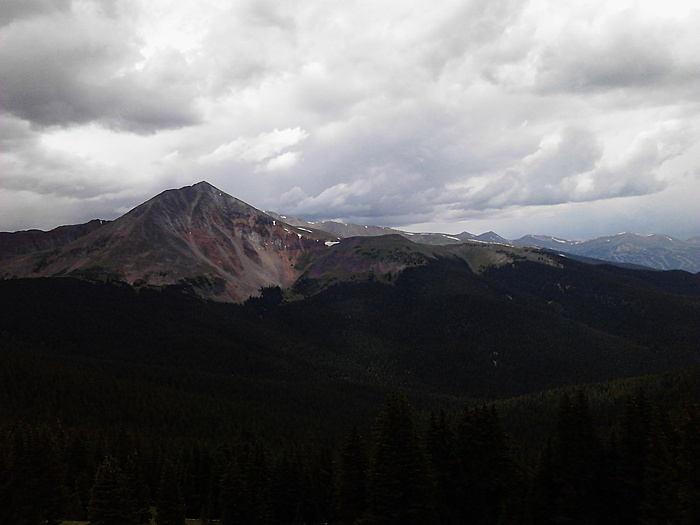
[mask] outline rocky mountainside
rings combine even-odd
[[[588,258],[635,266],[640,266],[662,270],[684,270],[693,273],[700,272],[700,235],[684,241],[660,234],[642,235],[629,232],[582,241],[568,240],[545,235],[527,235],[514,240],[507,239],[492,231],[486,232],[478,235],[467,232],[452,235],[440,233],[414,233],[388,228],[341,223],[334,221],[309,222],[302,219],[288,217],[268,212],[275,216],[292,224],[325,230],[341,238],[354,236],[400,235],[417,243],[433,245],[446,245],[472,241],[536,247]]]
[[[292,226],[277,220],[205,182],[191,186],[163,192],[119,218],[69,242],[40,251],[26,253],[0,261],[0,274],[3,278],[69,276],[101,280],[116,280],[138,285],[180,285],[193,287],[199,296],[225,301],[240,301],[257,293],[261,287],[276,285],[286,288],[291,286],[301,273],[294,266],[301,255],[326,247],[325,242],[336,238],[326,232]],[[25,245],[24,251],[31,249]]]
[[[333,221],[313,222],[260,211],[203,181],[192,186],[165,191],[112,222],[96,220],[80,225],[59,227],[48,232],[31,231],[0,234],[0,278],[72,276],[90,280],[116,280],[139,286],[175,285],[192,288],[197,295],[215,300],[241,302],[268,286],[293,287],[303,294],[324,289],[335,283],[376,279],[389,283],[407,268],[425,265],[436,259],[457,259],[475,273],[521,260],[558,266],[557,254],[563,253],[578,257],[663,269],[681,269],[700,273],[700,243],[685,242],[660,235],[645,236],[628,233],[581,242],[533,235],[510,241],[493,232],[476,235],[466,232],[455,235],[404,232],[387,228],[347,224]]]
[[[49,231],[35,230],[12,232],[0,232],[0,260],[38,251],[54,249],[77,239],[101,227],[110,221],[95,219],[83,224],[60,226]]]
[[[265,212],[275,218],[293,225],[297,226],[322,230],[330,233],[336,235],[338,239],[352,237],[382,236],[385,235],[400,235],[407,238],[416,243],[436,245],[450,244],[462,242],[465,239],[459,236],[455,236],[439,233],[415,233],[398,230],[392,228],[367,225],[360,225],[335,221],[324,221],[310,222],[300,218],[290,217],[270,211]],[[470,240],[474,236],[470,234],[466,234]]]
[[[644,235],[626,232],[615,235],[602,237],[584,241],[574,241],[539,235],[530,235],[511,241],[513,244],[535,246],[572,254],[614,262],[638,265],[664,270],[680,269],[694,273],[700,272],[700,245],[692,239],[684,241],[660,234]]]

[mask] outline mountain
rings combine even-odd
[[[355,237],[344,239],[330,250],[316,252],[304,260],[304,264],[298,266],[304,271],[294,285],[294,290],[305,295],[310,295],[339,283],[376,282],[393,283],[407,269],[426,266],[442,261],[466,270],[470,274],[480,275],[489,269],[526,261],[553,267],[562,267],[562,259],[559,255],[528,247],[510,246],[478,240],[456,244],[439,245],[416,243],[400,234],[375,237]],[[433,286],[439,288],[443,285],[444,275],[437,271]]]
[[[38,251],[54,249],[77,239],[105,225],[108,221],[96,219],[83,224],[61,226],[49,231],[32,230],[13,232],[0,232],[0,260]]]
[[[481,241],[489,242],[507,244],[511,242],[492,231],[489,231],[477,236],[474,236],[473,239]]]
[[[614,235],[602,237],[585,241],[572,241],[546,236],[530,235],[511,241],[513,244],[535,246],[586,257],[600,259],[613,262],[638,265],[663,270],[680,269],[695,273],[700,272],[700,244],[691,239],[684,241],[660,234],[644,235],[627,232]]]
[[[673,268],[700,271],[700,246],[661,235],[642,236],[628,233],[581,242],[531,234],[511,242],[492,231],[476,235],[466,232],[455,235],[405,232],[389,228],[347,224],[334,221],[311,222],[270,212],[264,213],[204,182],[191,186],[163,192],[112,222],[97,220],[81,225],[59,227],[48,232],[32,231],[0,234],[0,276],[4,278],[72,276],[91,280],[116,280],[139,286],[181,286],[209,299],[239,302],[259,293],[261,288],[276,286],[304,293],[321,290],[338,282],[374,279],[391,283],[405,269],[442,258],[458,258],[477,274],[488,268],[525,260],[554,265],[561,263],[541,249],[595,263],[605,260],[638,267]]]
[[[257,293],[261,287],[272,286],[290,287],[301,273],[293,267],[301,255],[326,247],[324,242],[336,239],[326,232],[293,226],[279,221],[205,182],[191,186],[163,192],[114,221],[100,225],[90,232],[76,238],[64,237],[65,244],[55,243],[46,250],[26,253],[0,261],[0,273],[4,278],[70,276],[90,279],[123,281],[135,285],[177,285],[191,287],[201,296],[218,300],[239,301]]]
[[[440,233],[416,233],[381,227],[341,223],[336,221],[326,221],[312,222],[268,212],[272,216],[295,225],[323,230],[342,238],[357,236],[400,235],[417,243],[433,245],[443,245],[456,244],[466,241],[475,241],[537,247],[587,258],[594,263],[594,259],[627,265],[665,270],[681,269],[693,273],[700,272],[700,235],[684,241],[660,234],[644,235],[625,233],[582,241],[569,240],[550,236],[529,234],[514,240],[507,239],[492,231],[476,235],[465,231],[455,235]]]
[[[461,242],[463,239],[458,236],[453,236],[440,233],[429,233],[431,232],[418,233],[408,232],[386,227],[381,227],[369,225],[361,225],[344,223],[336,221],[324,221],[310,222],[303,219],[285,216],[268,210],[266,213],[279,220],[284,221],[292,225],[322,230],[338,236],[338,239],[359,236],[369,236],[400,235],[418,243],[427,244],[451,244]]]

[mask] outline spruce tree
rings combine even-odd
[[[245,474],[241,466],[234,460],[228,467],[221,480],[220,487],[221,525],[232,525],[253,523],[254,514],[252,512],[254,504],[252,496],[249,491]]]
[[[134,503],[130,500],[127,480],[117,462],[113,457],[107,456],[97,470],[88,508],[88,515],[91,525],[138,525],[135,513]]]
[[[552,455],[551,464],[555,494],[554,509],[554,521],[565,523],[595,523],[598,516],[600,465],[602,457],[602,447],[598,439],[587,399],[580,390],[572,400],[566,393],[562,399],[557,417],[555,435],[552,444]]]
[[[20,525],[49,524],[59,523],[62,507],[62,494],[63,490],[55,443],[45,430],[29,427],[22,433],[15,433],[9,445],[8,464],[6,468],[7,506],[6,512],[11,516],[9,523]]]
[[[459,496],[462,503],[461,519],[482,524],[498,524],[508,490],[512,485],[516,472],[505,434],[502,430],[499,417],[495,408],[484,407],[477,408],[465,408],[462,412],[457,431],[457,454],[459,469]]]
[[[177,471],[174,464],[168,460],[164,466],[159,486],[156,508],[156,519],[155,521],[157,525],[185,525],[185,508],[180,485],[177,478]]]
[[[128,495],[134,506],[135,518],[137,523],[142,524],[146,524],[150,522],[151,516],[151,497],[149,489],[144,480],[143,474],[139,462],[139,457],[136,455],[130,455],[127,460],[124,471],[128,486]]]
[[[435,502],[437,516],[441,523],[459,523],[459,504],[460,500],[459,487],[459,468],[456,444],[456,436],[448,423],[445,411],[441,409],[437,417],[431,413],[425,440],[425,449],[428,457],[431,473],[435,484],[436,496]]]
[[[432,488],[428,472],[427,463],[418,436],[412,408],[403,394],[393,393],[387,397],[382,411],[376,419],[368,472],[368,509],[365,516],[366,522],[390,525],[421,525],[434,521],[432,506]]]
[[[679,488],[679,504],[682,518],[679,522],[683,525],[688,525],[700,523],[700,407],[692,402],[686,402],[681,412],[678,425],[680,438],[678,460]]]
[[[367,493],[366,489],[368,461],[366,444],[354,426],[352,432],[348,435],[340,458],[336,482],[336,513],[342,523],[353,523],[362,516],[365,510]]]

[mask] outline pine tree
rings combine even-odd
[[[457,431],[457,454],[460,471],[459,482],[460,491],[459,495],[463,506],[461,510],[462,519],[485,524],[498,523],[508,490],[516,473],[515,465],[511,457],[505,434],[502,430],[499,417],[495,408],[483,407],[477,408],[465,408],[462,412]]]
[[[366,500],[367,494],[366,489],[368,461],[366,444],[354,426],[352,432],[348,435],[340,458],[336,482],[336,512],[342,523],[352,523],[361,517],[366,508]]]
[[[151,516],[150,505],[151,507],[151,497],[149,489],[145,482],[138,460],[138,456],[134,455],[130,455],[127,459],[124,471],[128,486],[128,495],[134,506],[135,518],[137,523],[142,524],[146,524],[150,522]]]
[[[376,523],[390,525],[418,525],[432,522],[434,518],[432,510],[432,490],[426,461],[417,432],[412,409],[403,394],[392,393],[388,397],[375,423],[374,436],[368,471],[368,509],[365,516],[367,523]]]
[[[626,400],[624,413],[622,419],[622,426],[618,449],[619,453],[618,464],[618,507],[621,520],[631,523],[639,522],[641,507],[644,498],[644,476],[647,468],[651,435],[651,406],[644,391],[640,390],[635,397],[630,397]]]
[[[103,460],[97,471],[92,489],[88,510],[88,514],[91,525],[138,525],[133,502],[130,500],[127,480],[117,462],[113,457],[109,456]]]
[[[177,478],[177,471],[175,465],[169,461],[165,465],[161,477],[158,493],[158,500],[156,506],[156,519],[155,521],[157,525],[185,525],[185,508],[180,485]]]
[[[7,499],[5,512],[11,516],[9,522],[19,525],[32,525],[42,523],[58,523],[58,518],[62,510],[62,497],[63,488],[61,482],[56,447],[54,442],[44,429],[26,428],[24,432],[13,434],[9,444],[10,451],[7,457],[6,476]]]
[[[254,504],[252,497],[249,491],[245,474],[238,462],[234,460],[229,466],[223,476],[220,483],[221,521],[221,525],[232,525],[253,523],[254,514],[252,512],[252,508]]]
[[[295,453],[291,451],[283,451],[272,466],[268,491],[272,521],[276,523],[295,523],[299,513],[304,497],[302,486],[301,470],[298,459]]]
[[[459,487],[459,468],[456,444],[456,436],[447,421],[445,410],[440,410],[438,417],[431,413],[425,440],[425,447],[435,485],[436,494],[435,504],[437,516],[441,523],[459,523],[459,504],[460,500]]]
[[[600,475],[600,463],[602,456],[602,447],[598,439],[587,399],[580,390],[573,400],[565,394],[562,399],[557,417],[555,435],[552,444],[552,470],[555,493],[554,510],[554,521],[564,523],[595,523],[598,513],[598,482]]]
[[[679,447],[678,462],[679,484],[679,504],[681,517],[680,524],[687,525],[700,523],[700,407],[692,402],[686,402],[680,414],[679,427],[680,442]]]

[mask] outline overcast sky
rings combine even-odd
[[[96,218],[113,219],[159,192],[205,180],[256,207],[313,220],[337,218],[350,222],[447,233],[495,231],[510,239],[533,233],[583,239],[620,232],[665,233],[683,239],[700,232],[700,11],[694,0],[431,0],[1,0],[0,5],[0,171],[0,230],[46,229]]]

